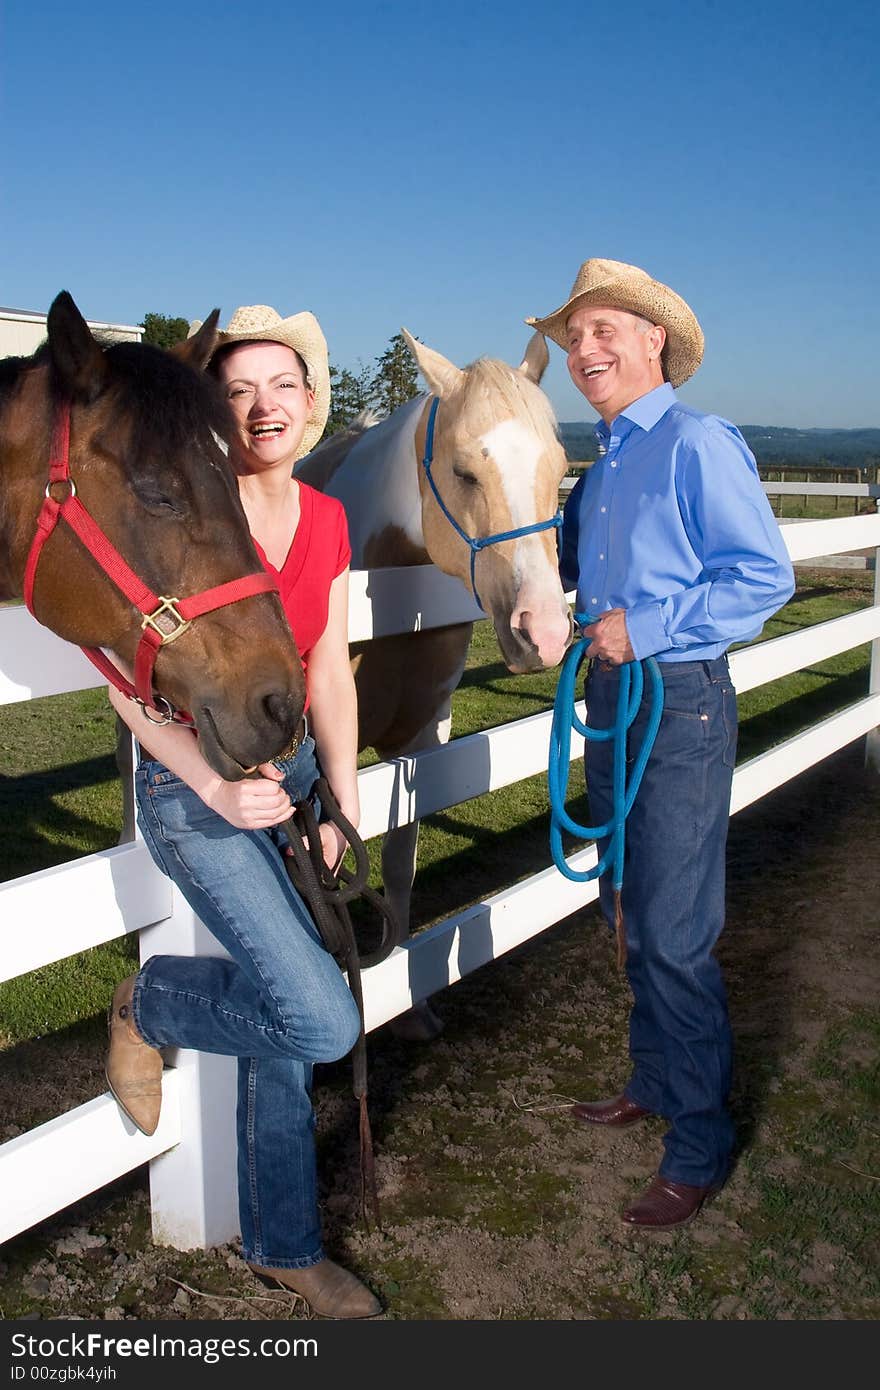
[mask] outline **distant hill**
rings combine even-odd
[[[875,466],[880,462],[880,429],[802,429],[756,425],[740,425],[740,430],[753,452],[759,465],[778,465],[783,463],[806,466],[852,467]],[[558,428],[568,459],[573,462],[594,460],[596,456],[595,426],[588,422],[561,422]]]

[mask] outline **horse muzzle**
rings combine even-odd
[[[279,756],[292,742],[301,726],[305,700],[304,682],[302,678],[287,688],[270,683],[252,687],[243,706],[233,706],[222,700],[203,700],[193,713],[203,755],[211,767],[227,781],[240,780],[246,770]]]

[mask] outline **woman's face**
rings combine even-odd
[[[240,428],[245,464],[249,471],[258,472],[283,463],[293,465],[315,402],[314,392],[307,387],[299,357],[292,349],[280,343],[259,341],[243,344],[226,352],[218,364],[218,376]]]

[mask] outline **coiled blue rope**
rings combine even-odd
[[[573,643],[564,660],[557,687],[551,728],[548,782],[551,815],[550,841],[553,860],[558,870],[571,881],[584,882],[597,878],[611,866],[613,873],[612,882],[618,906],[623,877],[625,842],[625,822],[637,794],[662,716],[664,693],[659,667],[654,657],[621,665],[615,725],[606,729],[595,729],[582,722],[576,712],[576,679],[590,645],[590,638],[580,638]],[[565,808],[570,772],[570,749],[572,728],[590,741],[614,741],[612,817],[606,824],[592,827],[580,825],[571,818]],[[583,871],[574,870],[567,862],[562,847],[562,830],[583,839],[596,840],[609,836],[608,848],[595,867]],[[652,697],[647,728],[628,782],[626,778],[626,738],[643,698],[645,666],[652,680]],[[575,613],[575,621],[580,626],[592,621],[587,615]]]

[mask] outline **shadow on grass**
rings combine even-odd
[[[46,1122],[106,1092],[107,1088],[103,1070],[106,1041],[106,1015],[101,1013],[38,1038],[16,1044],[0,1052],[0,1113],[3,1117],[2,1137],[7,1138]]]
[[[118,843],[119,832],[90,817],[71,812],[55,799],[70,793],[108,784],[120,778],[114,755],[104,755],[43,771],[12,777],[0,773],[0,823],[5,828],[0,843],[0,879],[4,880],[68,861],[79,853],[91,853]]]
[[[805,667],[805,672],[822,681],[822,685],[811,691],[796,696],[769,710],[743,718],[740,724],[738,748],[738,764],[757,755],[779,742],[788,738],[865,697],[867,693],[867,666],[861,666],[844,676]]]

